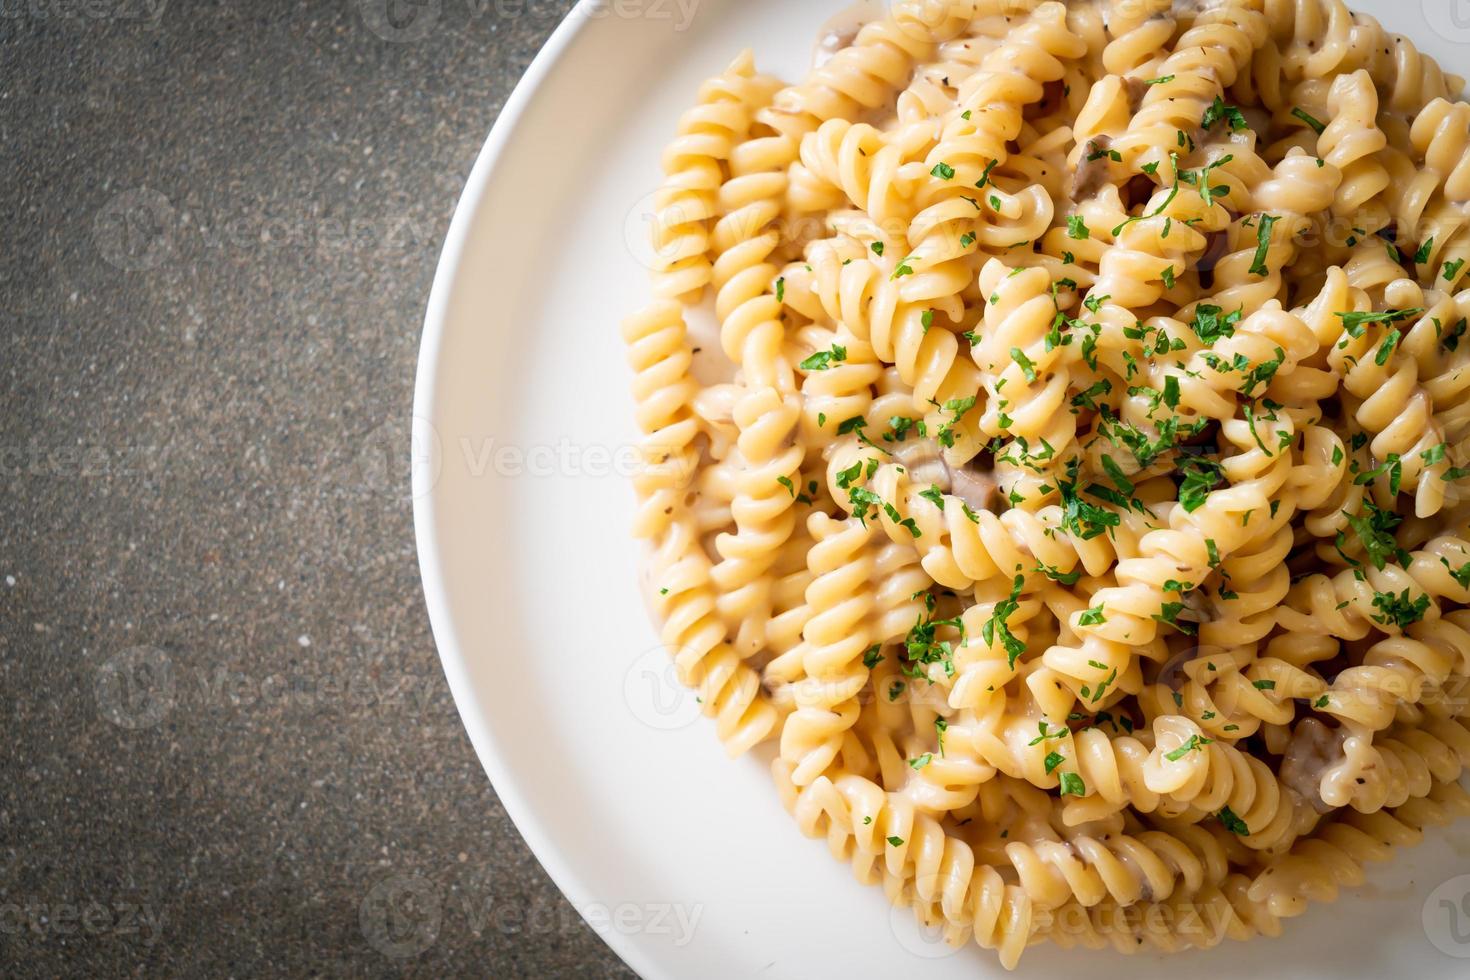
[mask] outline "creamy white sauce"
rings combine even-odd
[[[887,12],[884,0],[859,0],[827,20],[820,29],[813,55],[813,68],[821,68],[839,51],[851,46],[862,27],[885,16]]]
[[[1322,799],[1320,789],[1323,773],[1344,760],[1343,746],[1345,731],[1341,729],[1332,729],[1314,718],[1308,718],[1298,724],[1286,749],[1280,771],[1282,781],[1296,791],[1322,814],[1332,810]]]
[[[713,297],[708,295],[698,307],[685,310],[688,343],[694,352],[690,372],[694,378],[701,386],[706,388],[731,382],[735,379],[736,366],[725,354],[720,342],[718,318],[715,313]]]

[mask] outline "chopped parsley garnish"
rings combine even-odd
[[[1462,318],[1442,336],[1441,343],[1446,349],[1452,352],[1457,350],[1460,340],[1465,334],[1470,325],[1470,320]],[[1436,317],[1437,335],[1443,331]]]
[[[1171,409],[1176,409],[1179,405],[1181,394],[1178,378],[1174,375],[1169,375],[1165,380],[1162,398],[1165,405]]]
[[[880,257],[884,254],[885,244],[881,241],[874,241],[870,247],[875,254]]]
[[[819,351],[805,359],[797,366],[804,371],[821,371],[828,370],[834,362],[844,362],[847,358],[847,349],[843,346],[834,344],[830,351]]]
[[[978,400],[976,395],[960,399],[953,399],[942,405],[942,410],[951,417],[939,430],[936,434],[937,441],[945,448],[952,448],[956,440],[954,428],[965,414],[975,407]]]
[[[1049,724],[1043,720],[1038,723],[1039,736],[1029,741],[1028,746],[1033,747],[1050,740],[1060,739],[1070,734],[1070,730],[1065,726],[1060,726],[1054,731],[1049,731]]]
[[[1079,774],[1065,772],[1060,775],[1060,789],[1061,795],[1069,795],[1081,797],[1086,797],[1085,783]]]
[[[991,616],[982,627],[982,637],[987,645],[993,645],[998,637],[1008,656],[1008,666],[1013,669],[1018,659],[1026,651],[1026,644],[1012,633],[1007,623],[1008,618],[1019,608],[1019,599],[1025,580],[1023,575],[1017,575],[1014,580],[1012,590],[1008,598],[997,603]]]
[[[1422,593],[1414,599],[1410,600],[1410,591],[1407,587],[1401,594],[1375,592],[1372,604],[1382,615],[1372,616],[1373,621],[1383,625],[1392,624],[1402,629],[1421,621],[1430,606],[1429,594]]]
[[[1068,237],[1077,240],[1086,240],[1090,238],[1090,231],[1087,226],[1084,218],[1080,215],[1071,215],[1066,218],[1068,230]]]
[[[1043,563],[1038,566],[1038,570],[1048,578],[1061,584],[1069,587],[1074,585],[1080,580],[1082,573],[1081,569],[1075,569],[1071,572],[1063,573],[1058,569]],[[1470,568],[1470,564],[1467,564],[1466,568]]]
[[[913,518],[902,518],[901,514],[893,505],[882,501],[882,506],[885,513],[893,523],[908,530],[913,538],[920,538],[922,534]]]
[[[1379,312],[1337,312],[1335,315],[1342,319],[1344,327],[1349,336],[1356,339],[1362,336],[1364,325],[1370,323],[1379,323],[1390,324],[1400,320],[1420,315],[1425,311],[1421,308],[1405,310],[1390,310]]]
[[[1221,823],[1232,833],[1238,836],[1246,837],[1250,836],[1249,826],[1226,805],[1217,815]]]
[[[1179,193],[1179,184],[1175,183],[1162,204],[1151,214],[1144,214],[1130,217],[1111,230],[1115,239],[1129,224],[1157,217],[1163,214]],[[1164,235],[1167,236],[1167,230]]]
[[[1219,339],[1232,336],[1235,328],[1243,316],[1243,309],[1222,316],[1223,311],[1220,307],[1207,304],[1202,304],[1196,307],[1194,316],[1189,325],[1194,333],[1206,344],[1213,344]]]
[[[1386,474],[1388,478],[1388,486],[1391,494],[1398,495],[1401,486],[1402,474],[1402,462],[1399,454],[1389,453],[1382,464],[1355,477],[1354,484],[1361,486],[1370,484],[1380,477]]]
[[[1456,569],[1451,566],[1446,558],[1441,557],[1441,562],[1462,589],[1470,589],[1470,561]]]
[[[1381,509],[1370,501],[1364,501],[1365,515],[1346,515],[1350,526],[1362,545],[1370,562],[1380,571],[1384,569],[1389,559],[1394,558],[1406,565],[1411,561],[1408,554],[1400,548],[1391,532],[1402,522],[1402,517],[1392,511]]]
[[[1152,616],[1154,620],[1174,627],[1187,635],[1194,635],[1198,628],[1192,622],[1179,620],[1179,614],[1185,610],[1184,602],[1163,602],[1161,606],[1160,612]]]
[[[1211,172],[1234,160],[1233,155],[1227,154],[1197,170],[1182,170],[1178,172],[1179,179],[1184,183],[1197,188],[1207,207],[1213,206],[1215,198],[1229,194],[1229,188],[1225,186],[1212,186],[1210,182]]]
[[[1107,528],[1120,526],[1121,520],[1119,515],[1082,499],[1076,487],[1077,461],[1073,459],[1068,465],[1068,479],[1057,481],[1063,504],[1063,523],[1069,532],[1084,541],[1093,539],[1107,532]]]
[[[1263,277],[1269,275],[1269,270],[1265,263],[1269,251],[1272,227],[1281,219],[1277,216],[1262,215],[1257,225],[1257,247],[1253,262],[1248,271],[1252,274]]]
[[[919,492],[919,496],[929,501],[941,510],[945,508],[945,499],[941,490],[936,485],[932,485],[927,489]]]
[[[944,180],[950,180],[954,178],[955,172],[954,168],[941,160],[931,171],[931,176]]]
[[[1387,364],[1402,335],[1399,330],[1393,329],[1386,335],[1374,357],[1375,364],[1381,367]]]
[[[1294,107],[1291,112],[1292,116],[1302,121],[1307,125],[1319,136],[1325,131],[1326,125],[1312,116],[1300,107]]]
[[[1094,399],[1100,396],[1105,396],[1111,393],[1112,387],[1110,381],[1105,378],[1094,383],[1071,400],[1072,405],[1081,408],[1096,411],[1098,406]]]
[[[1066,760],[1064,756],[1056,752],[1050,752],[1044,760],[1045,772],[1049,775],[1055,771]]]
[[[1035,383],[1038,378],[1034,362],[1018,347],[1012,347],[1010,351],[1012,357],[1016,364],[1021,368],[1028,383]]]
[[[946,626],[959,630],[962,643],[965,635],[964,625],[959,617],[937,620],[933,618],[934,606],[933,596],[926,597],[926,611],[909,631],[905,640],[905,657],[908,662],[902,669],[907,676],[915,677],[924,676],[923,666],[940,662],[947,676],[954,676],[953,645],[950,641],[937,639],[938,630]]]
[[[1193,751],[1202,751],[1204,746],[1211,743],[1213,739],[1202,737],[1196,734],[1192,734],[1189,739],[1178,748],[1166,754],[1165,758],[1170,761],[1176,762],[1181,760]]]
[[[1104,455],[1102,459],[1102,467],[1114,484],[1123,495],[1130,495],[1134,493],[1135,487],[1115,461],[1109,456]],[[1123,506],[1128,506],[1125,499]]]
[[[890,451],[873,442],[864,431],[867,425],[866,419],[861,416],[854,416],[839,423],[838,435],[847,435],[855,432],[863,443],[877,450],[885,455],[893,455]]]
[[[1238,133],[1249,128],[1244,115],[1239,108],[1225,103],[1221,97],[1217,96],[1214,101],[1206,110],[1201,121],[1202,129],[1209,130],[1222,119],[1227,121],[1231,130]]]
[[[1103,607],[1091,607],[1079,614],[1078,623],[1083,626],[1100,625],[1106,622],[1106,619]]]
[[[1252,397],[1258,385],[1269,385],[1284,361],[1284,351],[1277,346],[1274,359],[1254,366],[1246,375],[1241,393],[1248,397]]]

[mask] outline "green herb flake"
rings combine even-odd
[[[1262,215],[1257,226],[1257,247],[1253,262],[1248,271],[1254,275],[1264,277],[1269,274],[1269,269],[1265,263],[1269,252],[1272,227],[1281,219],[1277,216]]]
[[[1292,116],[1302,121],[1314,131],[1319,137],[1325,131],[1326,125],[1312,116],[1300,107],[1294,107],[1291,112]]]
[[[830,350],[817,352],[802,361],[798,366],[801,370],[811,372],[828,370],[833,364],[842,362],[847,359],[847,350],[844,346],[834,344]]]
[[[1211,743],[1212,739],[1202,737],[1197,735],[1191,735],[1189,739],[1178,748],[1166,754],[1165,758],[1172,762],[1180,761],[1190,753],[1196,751],[1202,751],[1204,746]]]
[[[1250,836],[1249,826],[1226,805],[1217,815],[1218,818],[1228,831],[1238,836],[1245,837]]]

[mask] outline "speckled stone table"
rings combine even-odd
[[[630,975],[545,877],[497,801],[470,748],[440,672],[421,597],[408,498],[406,428],[422,313],[447,219],[480,144],[511,88],[572,0],[230,0],[0,0],[0,315],[5,341],[0,373],[0,976]]]

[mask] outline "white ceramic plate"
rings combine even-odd
[[[510,100],[473,170],[447,240],[428,311],[416,386],[414,485],[419,555],[434,633],[463,721],[505,807],[561,889],[618,953],[644,977],[989,976],[1003,973],[990,953],[971,947],[957,952],[918,932],[908,911],[891,913],[880,891],[858,886],[820,843],[802,837],[779,804],[761,757],[729,762],[691,695],[676,688],[634,580],[637,554],[627,535],[633,497],[624,477],[636,438],[617,320],[646,300],[644,204],[659,178],[658,155],[700,82],[749,45],[763,68],[793,79],[804,73],[818,29],[844,0],[604,0],[580,5],[552,38]],[[1371,885],[1292,923],[1284,939],[1232,945],[1179,960],[1039,948],[1026,956],[1020,971],[1040,977],[1064,970],[1163,978],[1179,971],[1309,977],[1466,977],[1470,954],[1470,881],[1470,863],[1470,831],[1450,830],[1373,875]],[[1359,5],[1463,73],[1470,61],[1470,4],[1462,0],[1359,0]]]

